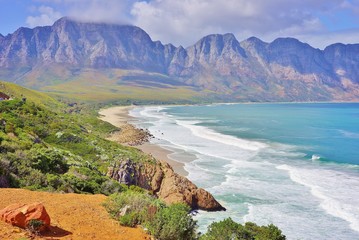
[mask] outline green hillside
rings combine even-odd
[[[130,158],[135,161],[150,161],[151,159],[136,149],[122,146],[104,139],[110,132],[117,129],[111,125],[98,120],[96,114],[88,112],[85,115],[82,108],[72,112],[70,107],[45,94],[23,88],[13,84],[0,82],[0,92],[12,96],[13,100],[0,101],[0,187],[16,187],[68,192],[76,192],[99,193],[110,194],[121,186],[106,176],[107,168],[115,161]]]
[[[169,103],[186,103],[197,102],[201,99],[205,99],[206,93],[195,88],[184,84],[174,79],[162,74],[145,72],[138,70],[107,69],[103,70],[99,69],[79,69],[70,71],[63,66],[57,65],[53,65],[48,68],[34,69],[32,73],[25,76],[21,83],[21,85],[42,91],[52,95],[75,100],[95,103],[98,102],[111,102],[115,101],[120,102]]]
[[[62,104],[47,94],[40,92],[31,90],[12,83],[1,81],[0,82],[0,92],[2,92],[14,98],[20,99],[25,98],[29,101],[37,105],[42,106],[46,106],[50,108],[52,107],[57,108],[63,107],[62,106]]]

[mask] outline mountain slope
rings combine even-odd
[[[77,85],[85,91],[89,86],[86,82],[89,76],[84,76],[84,71],[90,71],[103,74],[96,82],[96,85],[106,84],[117,89],[126,90],[135,86],[140,92],[155,88],[157,92],[165,92],[169,89],[186,89],[188,95],[178,98],[183,99],[194,98],[209,98],[230,101],[348,101],[359,100],[359,44],[334,44],[322,50],[314,48],[293,38],[279,38],[268,44],[254,37],[239,42],[233,34],[214,34],[204,37],[188,48],[176,47],[170,44],[164,45],[158,41],[153,41],[145,31],[135,26],[77,22],[63,17],[51,26],[31,29],[21,28],[12,34],[0,38],[0,77],[26,86],[51,91],[62,91],[72,85]],[[124,96],[128,99],[134,99],[139,96],[135,90]],[[119,70],[126,70],[124,74],[112,74]],[[112,100],[124,92],[113,93]],[[107,89],[105,95],[111,93],[112,89]],[[156,93],[152,93],[152,100],[156,99]],[[113,72],[106,75],[102,72]],[[169,95],[176,95],[175,91]]]

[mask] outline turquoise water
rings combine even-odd
[[[168,157],[184,163],[190,179],[199,186],[207,189],[227,208],[227,212],[215,213],[200,212],[196,217],[199,223],[201,231],[205,231],[207,224],[228,217],[240,222],[253,221],[259,224],[273,223],[279,226],[290,239],[359,239],[359,104],[352,103],[330,104],[321,103],[317,104],[307,104],[246,104],[136,108],[130,113],[139,120],[135,123],[146,128],[156,137],[153,142],[175,152]]]

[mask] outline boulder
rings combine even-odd
[[[164,175],[161,183],[161,187],[157,193],[160,199],[164,200],[167,204],[178,203],[185,203],[193,209],[199,209],[209,211],[220,211],[227,210],[222,206],[221,206],[211,194],[205,190],[201,188],[199,188],[188,179],[174,172],[171,166],[166,162],[160,161]]]
[[[0,220],[4,221],[18,227],[23,228],[27,228],[30,220],[40,220],[45,224],[39,231],[45,230],[50,224],[50,218],[43,204],[39,203],[34,203],[30,204],[13,204],[8,206],[0,211]]]
[[[131,185],[136,185],[151,191],[155,194],[167,204],[176,203],[185,203],[193,209],[199,209],[209,211],[218,211],[225,210],[225,208],[219,204],[211,194],[205,190],[198,187],[186,178],[174,172],[171,166],[166,162],[153,159],[153,162],[141,163],[137,163],[130,160],[126,160],[115,164],[108,169],[108,176],[124,184]]]

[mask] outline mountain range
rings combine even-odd
[[[252,37],[240,42],[231,34],[213,34],[204,37],[193,45],[186,48],[151,40],[150,36],[143,30],[137,26],[78,22],[65,17],[55,22],[52,26],[38,27],[31,29],[22,27],[13,33],[6,36],[0,35],[0,79],[41,90],[66,94],[72,90],[75,95],[80,91],[84,94],[91,90],[95,94],[111,94],[112,100],[119,96],[130,98],[140,90],[153,92],[154,96],[147,96],[147,99],[159,97],[157,93],[168,92],[171,97],[176,96],[180,99],[193,98],[208,98],[223,101],[359,101],[359,44],[346,44],[337,43],[320,50],[293,38],[279,38],[270,43]]]

